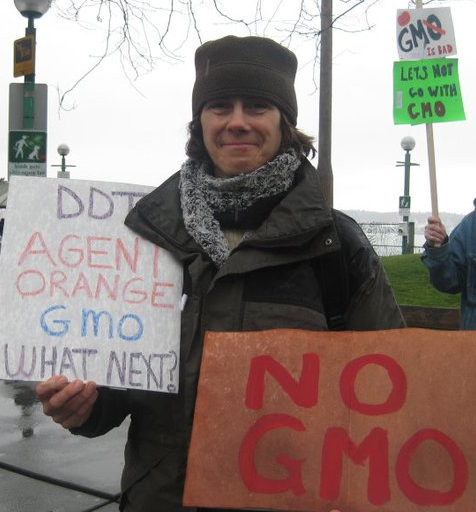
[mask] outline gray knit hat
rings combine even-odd
[[[297,66],[297,59],[293,52],[270,39],[252,36],[246,37],[227,36],[223,38],[205,43],[196,50],[195,57],[196,77],[192,97],[192,108],[194,117],[199,115],[205,102],[216,99],[233,96],[245,96],[261,98],[270,101],[286,114],[290,122],[295,126],[297,121],[297,102],[294,86],[294,82]]]

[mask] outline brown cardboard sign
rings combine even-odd
[[[205,342],[184,496],[186,506],[327,512],[335,507],[344,512],[467,512],[475,509],[476,497],[476,333],[472,331],[438,331],[422,329],[403,329],[368,332],[320,332],[281,329],[246,333],[207,333]]]

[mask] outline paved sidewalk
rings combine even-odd
[[[0,381],[0,512],[113,512],[117,512],[120,489],[120,477],[123,466],[123,451],[127,435],[128,423],[100,438],[88,439],[72,435],[43,414],[40,405],[36,400],[32,385],[21,382]]]

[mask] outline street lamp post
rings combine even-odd
[[[39,18],[48,11],[51,4],[51,0],[14,0],[15,7],[22,15],[28,19],[28,24],[25,30],[25,36],[33,36],[33,56],[35,55],[36,47],[36,30],[34,24],[34,20]],[[33,73],[25,75],[24,81],[35,83],[35,71],[33,65]]]
[[[28,19],[28,24],[25,30],[25,37],[32,37],[32,46],[31,50],[33,55],[33,68],[32,73],[25,74],[24,79],[23,112],[23,124],[25,129],[31,129],[34,127],[35,105],[35,74],[36,32],[34,24],[34,20],[39,18],[49,10],[51,4],[51,0],[14,0],[15,7],[22,15]]]
[[[401,146],[405,153],[405,162],[397,161],[396,166],[404,166],[404,195],[400,197],[399,205],[399,209],[405,212],[410,212],[410,170],[411,166],[417,166],[420,164],[411,162],[410,152],[415,148],[415,141],[411,136],[406,136],[401,141]],[[409,217],[407,213],[404,213],[403,217],[403,221],[406,227],[406,231],[402,237],[402,254],[405,254],[409,252],[409,239],[408,235]],[[411,236],[411,243],[410,245],[413,249],[414,243],[414,236]]]
[[[61,156],[62,160],[61,159],[61,164],[53,164],[52,167],[60,167],[61,169],[57,174],[57,178],[70,178],[70,174],[67,170],[68,167],[77,167],[74,165],[66,164],[66,157],[70,151],[68,144],[62,143],[57,147],[57,153]]]

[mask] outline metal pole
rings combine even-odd
[[[66,157],[69,153],[69,148],[67,144],[61,143],[57,149],[58,153],[61,157],[61,164],[55,164],[51,167],[59,167],[60,169],[57,174],[57,178],[70,178],[70,174],[67,168],[70,167],[77,167],[74,165],[66,164]]]
[[[412,163],[410,153],[415,148],[415,140],[411,137],[404,137],[401,141],[400,145],[405,152],[405,157],[404,161],[397,161],[396,166],[399,167],[404,166],[404,191],[399,202],[399,209],[402,210],[403,217],[404,231],[402,234],[402,254],[413,253],[414,241],[414,232],[412,231],[413,227],[410,226],[408,214],[410,210],[410,172],[411,166],[418,166],[418,163]]]
[[[30,82],[35,83],[36,61],[36,30],[34,24],[34,19],[31,15],[28,18],[28,24],[25,30],[25,36],[33,36],[33,73],[29,74],[30,75],[25,75],[24,80],[26,82]]]
[[[28,19],[28,25],[25,31],[25,36],[33,36],[33,74],[25,75],[24,80],[23,114],[23,128],[28,129],[34,129],[35,103],[35,71],[36,63],[35,65],[36,55],[36,30],[34,26],[34,18],[30,16]]]
[[[318,162],[317,169],[322,191],[329,206],[333,207],[333,174],[331,162],[332,122],[332,14],[333,7],[332,0],[322,0],[321,9],[321,43],[319,108]]]
[[[411,165],[410,158],[410,150],[406,150],[405,156],[404,173],[404,196],[409,198],[410,178],[410,169]],[[402,236],[402,254],[408,254],[408,237],[406,234]],[[404,214],[403,219],[408,228],[409,216]]]

